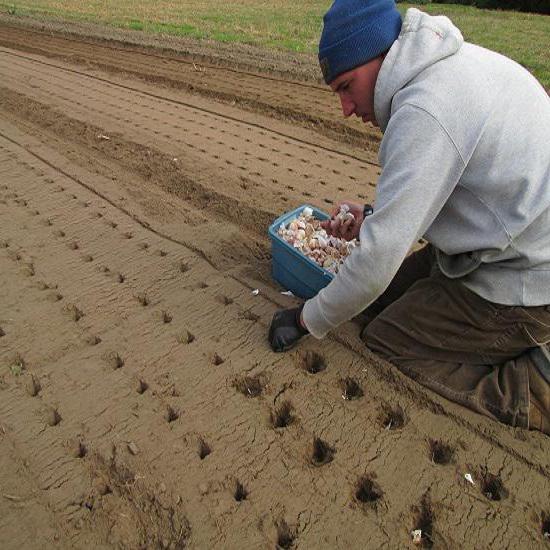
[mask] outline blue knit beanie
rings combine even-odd
[[[402,23],[400,14],[396,8],[394,0],[334,0],[333,4],[324,16],[324,25],[319,45],[319,61],[326,84],[330,84],[338,75],[368,62],[389,49],[400,33]]]

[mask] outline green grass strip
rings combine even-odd
[[[322,24],[322,16],[330,4],[330,0],[232,0],[224,3],[221,10],[219,0],[188,1],[162,0],[118,0],[112,3],[101,0],[32,0],[13,0],[8,2],[0,0],[0,12],[41,18],[91,22],[150,33],[215,40],[227,43],[242,43],[297,52],[315,53]],[[416,7],[429,13],[448,16],[461,30],[466,40],[499,52],[513,59],[530,70],[546,88],[550,88],[550,57],[547,52],[550,41],[550,17],[509,11],[483,10],[468,6],[430,3]],[[398,8],[403,12],[415,4],[401,3]]]

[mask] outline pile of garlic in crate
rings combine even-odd
[[[299,216],[286,225],[281,224],[278,233],[285,241],[323,268],[332,273],[337,273],[341,264],[358,244],[356,239],[349,241],[329,235],[321,226],[320,220],[314,218],[312,209],[306,206]],[[349,210],[348,205],[342,205],[337,217],[343,220],[353,218],[353,214]]]

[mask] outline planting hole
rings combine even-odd
[[[429,452],[430,460],[436,464],[444,465],[449,464],[453,460],[454,454],[454,449],[450,446],[446,444],[439,440],[430,439],[428,443],[429,443]]]
[[[188,344],[192,343],[195,339],[195,337],[192,333],[188,331],[184,331],[179,337],[178,335],[178,341],[183,344]]]
[[[546,514],[544,511],[541,515],[542,517],[541,529],[541,533],[544,539],[548,541],[550,541],[550,514]]]
[[[123,367],[124,365],[124,361],[122,357],[116,352],[111,352],[107,357],[107,361],[111,367],[115,370]]]
[[[242,312],[242,318],[247,320],[254,321],[254,322],[258,321],[260,317],[256,314],[250,311],[250,310],[246,310]]]
[[[420,531],[421,535],[417,545],[423,548],[431,548],[433,545],[433,528],[434,514],[431,505],[429,494],[427,491],[421,499],[420,505],[413,508],[414,516],[413,531]]]
[[[236,379],[232,385],[240,392],[247,397],[251,397],[252,398],[257,397],[262,394],[265,385],[262,382],[259,376],[254,376],[252,377],[247,376]]]
[[[341,381],[342,391],[343,389],[342,397],[346,400],[355,400],[361,398],[364,394],[362,389],[358,382],[354,378],[348,377]]]
[[[485,497],[492,501],[500,501],[504,499],[508,496],[508,492],[505,488],[500,478],[490,473],[485,469],[483,468],[480,476],[481,480],[481,490]]]
[[[373,480],[371,476],[366,475],[362,477],[357,481],[354,494],[356,500],[365,505],[371,505],[377,502],[383,495],[382,491],[379,487]]]
[[[149,387],[149,386],[145,381],[140,379],[138,382],[137,387],[137,393],[142,394],[146,392]]]
[[[217,298],[219,302],[225,306],[231,305],[233,303],[233,299],[227,296],[223,295],[219,295]]]
[[[141,293],[136,295],[136,298],[141,305],[145,307],[145,306],[149,305],[150,302],[148,297],[147,297],[146,293]]]
[[[57,292],[51,292],[53,293],[49,293],[47,297],[49,301],[55,302],[60,301],[63,299],[63,295],[61,293]]]
[[[218,353],[214,353],[212,357],[212,364],[216,366],[220,365],[224,363],[224,359],[221,357],[220,357]]]
[[[79,442],[74,454],[75,458],[83,458],[87,455],[88,451],[86,446],[83,442]]]
[[[212,451],[211,447],[201,438],[199,441],[199,456],[201,460],[205,459]]]
[[[60,414],[58,413],[57,409],[51,409],[47,414],[47,421],[48,425],[53,427],[57,425],[61,422],[62,418]]]
[[[300,359],[302,368],[311,374],[316,374],[326,369],[326,364],[323,358],[317,353],[313,351],[309,350],[300,355]]]
[[[242,484],[241,482],[237,481],[236,484],[234,493],[234,497],[237,502],[240,502],[246,499],[249,493],[248,492]]]
[[[29,263],[25,265],[23,269],[23,273],[27,276],[31,277],[35,275],[35,269],[33,264],[31,263]]]
[[[161,313],[161,318],[163,323],[166,324],[170,323],[171,322],[173,318],[171,314],[168,312],[163,310]]]
[[[406,418],[405,414],[403,410],[400,406],[392,407],[388,405],[384,405],[381,413],[378,418],[381,425],[384,429],[389,430],[395,430],[400,429],[404,426],[406,422]]]
[[[96,335],[91,335],[93,336],[89,336],[86,341],[87,341],[88,344],[94,346],[99,344],[100,342],[101,344],[101,339],[100,337]]]
[[[28,383],[28,392],[30,396],[35,397],[40,393],[41,389],[41,385],[38,379],[33,376],[32,375]]]
[[[284,428],[290,425],[296,419],[293,415],[293,405],[288,401],[284,401],[278,408],[271,412],[271,423],[274,428]]]
[[[186,262],[182,261],[179,264],[179,270],[181,273],[185,273],[190,270],[190,268],[188,264]]]
[[[73,304],[70,304],[65,307],[66,311],[69,315],[73,321],[77,322],[82,318],[84,314],[83,313],[77,306]]]
[[[311,458],[312,464],[319,466],[330,463],[333,460],[335,451],[328,443],[324,441],[319,438],[315,437],[313,441],[313,448]]]
[[[170,406],[168,406],[167,409],[165,416],[166,421],[169,423],[173,422],[179,418],[179,412]]]
[[[289,527],[285,520],[281,520],[277,526],[277,546],[285,550],[292,548],[296,537]]]

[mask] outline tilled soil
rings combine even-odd
[[[392,548],[413,547],[411,531],[422,529],[422,548],[539,548],[549,544],[543,533],[550,530],[550,440],[543,435],[501,426],[443,400],[409,380],[368,351],[358,338],[360,323],[349,323],[322,341],[305,339],[295,351],[274,355],[266,343],[266,331],[275,310],[294,304],[271,279],[267,227],[277,215],[307,202],[324,209],[340,198],[372,202],[378,173],[369,131],[339,120],[336,101],[316,83],[252,73],[232,65],[195,66],[185,57],[33,31],[0,25],[0,278],[3,300],[0,326],[0,547],[4,548]]]

